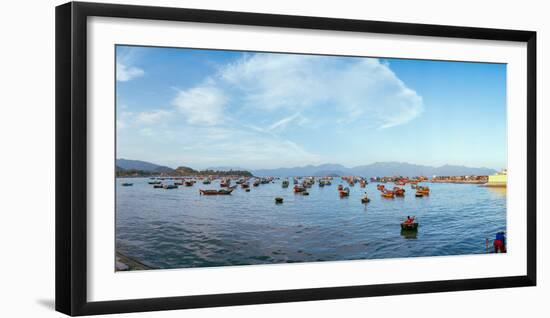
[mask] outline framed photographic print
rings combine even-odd
[[[71,315],[84,315],[451,291],[536,285],[536,32],[524,31],[188,9],[71,2],[56,8],[56,310]]]

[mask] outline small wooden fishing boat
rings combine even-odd
[[[252,185],[256,187],[260,185],[260,180],[256,179],[253,183],[254,184]]]
[[[133,183],[122,183],[122,186],[126,186],[125,187],[129,186],[133,186]]]
[[[153,188],[163,188],[164,186],[163,185],[159,183],[160,184],[155,184],[154,183]]]
[[[377,187],[378,190],[380,191],[384,191],[385,187],[386,186],[382,184],[378,184]]]
[[[416,231],[418,228],[419,223],[415,222],[409,223],[406,221],[401,223],[401,229],[403,230],[412,231]]]
[[[405,192],[405,189],[397,187],[394,187],[393,192],[394,192],[396,196],[404,196]]]
[[[147,183],[153,185],[157,184],[161,184],[161,181],[150,181]]]
[[[278,204],[282,204],[283,202],[283,198],[281,197],[276,197],[275,199],[275,203]]]
[[[300,193],[306,191],[305,187],[299,185],[295,185],[293,189],[294,192],[296,193]]]
[[[424,195],[422,192],[417,190],[415,194],[416,197],[423,197]]]
[[[211,184],[211,180],[208,178],[207,178],[203,180],[203,184],[207,185],[205,184]]]
[[[370,201],[370,200],[367,196],[366,194],[362,199],[361,197],[361,201],[363,204],[371,202]]]
[[[190,187],[194,185],[194,181],[190,180],[188,180],[184,182],[185,186]]]
[[[345,188],[339,191],[339,193],[340,197],[345,197],[349,196],[350,190],[348,187],[345,187]]]
[[[423,194],[424,195],[428,195],[430,194],[430,190],[429,187],[425,186],[417,186],[417,192],[419,192]]]
[[[283,180],[282,184],[282,188],[288,188],[289,186],[289,181],[285,179],[286,180]]]
[[[339,191],[343,190],[343,185],[340,184],[340,186],[339,184],[337,190]]]
[[[229,187],[231,182],[231,180],[229,179],[222,179],[220,183],[220,187]]]
[[[173,184],[167,184],[163,185],[163,188],[166,189],[177,189],[178,187],[177,185]]]
[[[199,191],[201,195],[227,195],[231,194],[234,189],[235,188],[231,188],[227,189],[211,190],[206,190],[200,189]]]
[[[385,190],[381,193],[381,195],[382,197],[387,198],[392,198],[392,200],[395,196],[395,193],[393,191]]]
[[[248,189],[250,187],[249,183],[241,183],[241,188],[246,189]]]

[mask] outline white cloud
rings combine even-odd
[[[381,63],[378,59],[368,58],[346,58],[300,55],[254,54],[222,68],[219,74],[219,86],[237,90],[243,104],[251,111],[302,111],[316,107],[328,107],[340,109],[340,118],[333,118],[333,121],[348,122],[363,118],[382,128],[387,128],[405,123],[417,117],[423,110],[422,98],[414,91],[406,86],[389,67],[388,63]],[[322,108],[314,111],[323,112]]]
[[[160,109],[156,110],[141,112],[133,112],[122,110],[118,113],[117,118],[117,128],[121,129],[130,128],[142,128],[145,126],[151,126],[161,124],[166,124],[168,119],[169,119],[173,116],[173,112],[165,110]]]
[[[117,62],[116,65],[116,77],[117,81],[120,81],[125,82],[144,75],[145,73],[143,70],[137,67],[133,66],[129,66],[125,64],[122,63],[124,62]]]
[[[268,128],[271,131],[276,130],[280,130],[286,128],[289,124],[293,122],[297,122],[301,123],[305,121],[305,117],[304,119],[299,112],[294,114],[286,117],[270,125]]]
[[[161,122],[167,118],[171,116],[171,112],[163,110],[153,110],[155,111],[137,113],[135,120],[136,124],[144,124],[148,125],[160,123]]]
[[[190,89],[179,92],[173,102],[173,103],[177,108],[185,117],[187,122],[191,124],[208,125],[213,125],[221,123],[224,119],[223,112],[228,99],[223,91],[215,86],[206,83],[206,84],[197,86]]]
[[[198,85],[182,90],[176,89],[176,95],[172,101],[173,111],[161,110],[137,113],[130,117],[125,117],[124,121],[139,128],[138,133],[151,139],[158,138],[158,143],[170,139],[174,150],[165,160],[180,160],[193,166],[202,167],[222,165],[240,166],[244,164],[249,168],[258,168],[301,165],[305,163],[321,163],[326,155],[305,145],[304,140],[310,136],[322,138],[323,134],[344,130],[348,133],[361,132],[367,127],[388,128],[406,123],[417,117],[423,110],[422,98],[414,91],[405,85],[388,66],[376,59],[327,57],[299,55],[255,54],[225,66]],[[157,123],[166,123],[164,127],[159,128]],[[174,118],[169,124],[165,122],[167,118]]]
[[[127,127],[127,125],[125,121],[118,119],[116,121],[116,127],[119,129],[123,129]]]
[[[154,136],[155,134],[154,130],[148,127],[147,127],[139,130],[140,134],[147,137]]]
[[[231,125],[207,126],[192,126],[186,125],[178,131],[176,139],[178,144],[172,145],[174,149],[181,150],[186,146],[192,145],[193,151],[184,151],[174,156],[194,166],[205,167],[221,164],[235,166],[241,166],[245,164],[247,168],[256,168],[281,165],[290,166],[300,165],[304,162],[320,162],[321,160],[319,156],[306,150],[292,141],[264,132]]]
[[[117,129],[124,129],[128,127],[133,121],[134,113],[127,111],[123,110],[118,112],[117,115],[116,125]]]

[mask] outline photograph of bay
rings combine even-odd
[[[116,161],[114,165],[116,200],[116,244],[115,271],[186,268],[441,256],[506,253],[506,193],[507,175],[506,102],[506,64],[425,60],[133,46],[116,45]]]

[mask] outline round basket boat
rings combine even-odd
[[[404,230],[411,231],[415,231],[419,228],[418,227],[419,224],[415,222],[416,223],[401,223],[401,229]]]

